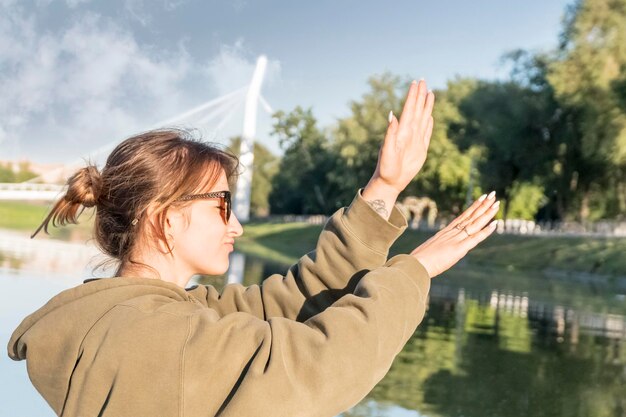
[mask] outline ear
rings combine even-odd
[[[188,226],[187,214],[185,210],[180,208],[173,207],[169,207],[165,213],[164,224],[164,231],[166,236],[170,236],[175,237],[186,230]]]
[[[177,235],[183,231],[186,223],[185,218],[180,209],[170,207],[164,212],[157,212],[158,207],[158,203],[151,203],[145,211],[147,231],[150,240],[156,249],[163,254],[169,253],[174,246]],[[162,236],[159,232],[161,228],[161,219],[163,222]]]

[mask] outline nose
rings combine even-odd
[[[228,225],[229,232],[233,234],[235,236],[233,237],[238,237],[242,235],[243,233],[243,229],[241,224],[234,213],[231,213],[231,214]]]

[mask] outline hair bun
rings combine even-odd
[[[96,205],[101,194],[102,180],[100,173],[96,167],[92,165],[89,165],[77,171],[68,181],[68,189],[64,199],[74,204],[80,204],[86,207],[92,207]]]

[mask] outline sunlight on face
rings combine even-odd
[[[243,230],[234,213],[231,213],[229,222],[225,225],[220,198],[206,198],[192,201],[187,210],[187,227],[179,227],[174,238],[175,243],[174,254],[176,258],[177,267],[189,270],[190,275],[196,274],[219,275],[227,271],[229,264],[229,254],[233,251],[235,238],[242,234]],[[202,192],[229,191],[229,185],[224,171],[222,171],[218,180],[212,188]]]

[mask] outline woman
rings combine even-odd
[[[236,160],[229,154],[185,137],[183,132],[171,130],[149,132],[126,140],[111,153],[101,174],[92,166],[79,170],[68,182],[67,194],[58,202],[42,225],[75,222],[82,208],[96,206],[95,240],[104,252],[120,261],[115,278],[95,279],[61,293],[23,321],[12,335],[8,348],[11,359],[26,360],[31,381],[59,416],[153,416],[334,416],[359,402],[387,372],[394,358],[413,333],[424,314],[431,279],[451,266],[496,229],[488,224],[498,210],[493,195],[483,197],[447,227],[411,253],[386,259],[389,247],[407,226],[394,201],[423,165],[432,130],[433,95],[422,81],[412,84],[399,122],[392,114],[374,175],[348,208],[336,212],[324,227],[314,252],[305,256],[283,276],[275,275],[255,286],[227,285],[221,294],[208,285],[184,289],[193,274],[222,274],[228,269],[228,256],[243,228],[231,212],[229,182],[236,169]]]

